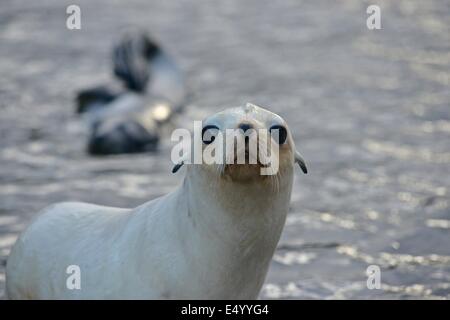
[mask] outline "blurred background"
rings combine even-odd
[[[86,152],[86,128],[75,114],[74,97],[77,90],[107,82],[111,77],[111,47],[124,28],[136,26],[149,32],[175,59],[184,73],[190,97],[188,105],[177,121],[188,126],[191,122],[225,108],[251,102],[268,108],[284,117],[290,125],[297,146],[307,160],[309,175],[296,174],[291,207],[283,234],[260,298],[341,299],[437,299],[450,297],[450,87],[450,1],[401,0],[397,1],[322,0],[312,1],[238,1],[179,1],[43,0],[39,1],[1,0],[0,8],[0,297],[3,293],[6,261],[11,246],[38,210],[52,203],[69,200],[84,201],[113,206],[132,207],[171,191],[183,179],[183,174],[171,175],[170,142],[167,137],[156,153],[102,157],[91,157]],[[67,30],[66,25],[66,7],[75,3],[81,7],[81,30]],[[375,3],[381,7],[381,30],[368,30],[366,7]],[[381,268],[381,290],[368,290],[366,268],[374,264]]]

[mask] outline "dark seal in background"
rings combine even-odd
[[[185,89],[183,76],[172,58],[154,41],[149,38],[145,33],[136,31],[125,34],[113,50],[113,60],[114,74],[121,82],[123,86],[102,86],[84,90],[77,94],[77,112],[83,115],[88,121],[90,128],[90,132],[87,149],[90,154],[101,155],[144,152],[157,150],[160,141],[161,127],[176,113],[181,112],[185,97]]]

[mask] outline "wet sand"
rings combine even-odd
[[[123,28],[134,24],[152,33],[177,60],[185,72],[191,96],[187,111],[174,125],[191,126],[190,121],[227,107],[239,105],[249,101],[271,109],[287,119],[298,147],[307,161],[310,174],[296,174],[291,209],[283,235],[261,294],[261,298],[342,299],[437,299],[450,297],[450,93],[449,89],[450,51],[449,1],[378,1],[382,11],[382,30],[366,29],[366,1],[249,1],[197,2],[177,1],[78,1],[82,11],[82,30],[72,31],[65,29],[66,1],[46,1],[3,0],[0,5],[0,196],[0,297],[4,288],[4,271],[9,251],[16,238],[40,209],[54,202],[73,200],[130,208],[170,191],[182,180],[182,174],[171,175],[170,142],[165,140],[159,153],[101,158],[89,157],[85,152],[86,129],[74,113],[73,99],[76,90],[111,80],[110,47]],[[369,290],[366,286],[365,268],[373,263],[381,267],[381,290]]]

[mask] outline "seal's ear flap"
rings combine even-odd
[[[295,157],[294,155],[295,161],[295,163],[299,163],[298,164],[302,170],[304,174],[307,174],[308,171],[307,170],[306,164],[303,158],[298,151],[295,151]]]
[[[187,164],[191,163],[191,158],[190,153],[186,153],[181,156],[183,157],[180,157],[175,165],[172,170],[172,173],[176,173],[183,165],[187,163]]]
[[[184,161],[181,161],[175,165],[172,170],[172,173],[176,173],[184,164]]]

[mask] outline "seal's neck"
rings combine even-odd
[[[209,173],[199,170],[194,172],[188,172],[182,188],[189,209],[188,218],[183,227],[185,231],[189,229],[189,238],[194,249],[190,254],[199,263],[203,263],[209,266],[207,273],[211,279],[226,279],[229,292],[242,292],[244,298],[252,298],[252,295],[257,295],[262,285],[271,259],[281,234],[288,209],[292,185],[292,171],[285,175],[279,182],[278,188],[274,188],[270,184],[258,183],[236,183],[231,180],[208,177]],[[219,287],[224,283],[217,283]]]
[[[193,167],[189,170],[183,186],[189,199],[189,207],[194,208],[192,214],[196,218],[202,220],[205,224],[216,227],[218,222],[222,229],[229,227],[239,230],[244,227],[246,233],[253,231],[260,232],[262,228],[272,228],[278,223],[284,224],[285,217],[289,204],[292,186],[292,171],[284,172],[281,178],[275,179],[271,182],[271,178],[259,179],[247,182],[235,182],[231,179],[226,177],[217,177],[208,171]],[[231,230],[225,230],[228,235]]]

